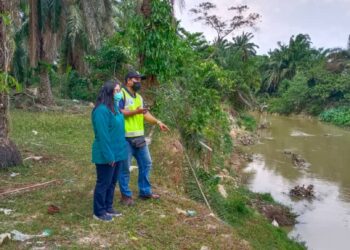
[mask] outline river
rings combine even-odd
[[[253,192],[269,192],[275,200],[292,208],[294,212],[298,214],[298,222],[290,232],[289,236],[305,243],[309,250],[350,250],[350,131],[320,122],[315,119],[311,119],[293,116],[289,117],[267,115],[259,118],[266,120],[270,125],[268,129],[260,130],[261,138],[258,144],[246,148],[250,153],[254,154],[253,161],[247,164],[244,170],[246,174],[246,184]],[[299,200],[291,199],[288,194],[290,189],[297,185],[314,185],[315,199],[309,200]],[[294,166],[290,157],[284,154],[284,150],[292,151],[302,156],[310,165],[304,169]]]

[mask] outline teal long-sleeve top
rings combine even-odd
[[[122,113],[118,111],[114,114],[108,109],[106,105],[101,104],[92,111],[91,117],[95,136],[94,141],[92,147],[92,162],[96,164],[106,164],[123,160],[127,160],[127,143],[125,138],[124,117]]]

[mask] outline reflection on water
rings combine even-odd
[[[247,149],[255,154],[254,161],[247,165],[245,172],[249,173],[247,183],[251,190],[258,192],[270,192],[275,199],[291,207],[299,216],[298,223],[289,235],[305,242],[309,249],[350,249],[350,131],[323,124],[315,120],[289,117],[270,116],[266,119],[271,123],[271,127],[263,132],[261,142]],[[316,196],[312,201],[303,200],[299,201],[291,200],[287,192],[296,185],[313,184]],[[301,155],[311,165],[307,168],[301,169],[293,165],[291,159],[284,154],[285,150],[294,152]]]

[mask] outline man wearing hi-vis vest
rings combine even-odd
[[[123,99],[119,103],[119,107],[124,115],[125,117],[125,133],[129,148],[128,153],[128,165],[121,167],[119,177],[119,183],[121,194],[122,194],[121,203],[128,206],[133,205],[132,193],[129,187],[130,173],[129,169],[131,164],[132,156],[134,156],[137,162],[139,171],[138,178],[139,197],[142,199],[160,199],[159,195],[152,192],[149,176],[152,165],[151,158],[147,143],[146,144],[144,133],[144,119],[151,124],[156,124],[160,127],[161,131],[169,131],[169,128],[163,123],[157,119],[144,107],[144,103],[141,95],[137,93],[141,87],[141,79],[145,78],[137,72],[129,72],[125,78],[125,84],[122,89],[123,93]]]

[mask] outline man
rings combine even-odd
[[[149,176],[152,165],[152,163],[149,150],[145,140],[144,131],[144,119],[151,124],[156,124],[160,127],[161,131],[169,131],[169,128],[163,123],[157,119],[144,107],[144,103],[142,97],[138,92],[141,88],[141,79],[145,78],[137,72],[129,72],[125,78],[125,84],[122,89],[123,93],[123,100],[118,104],[125,117],[125,133],[128,144],[129,150],[127,165],[121,167],[119,177],[119,183],[121,194],[122,194],[121,203],[128,206],[133,205],[132,193],[129,187],[130,173],[129,169],[131,164],[132,156],[136,159],[139,171],[138,178],[139,197],[142,199],[160,199],[159,195],[152,192]]]

